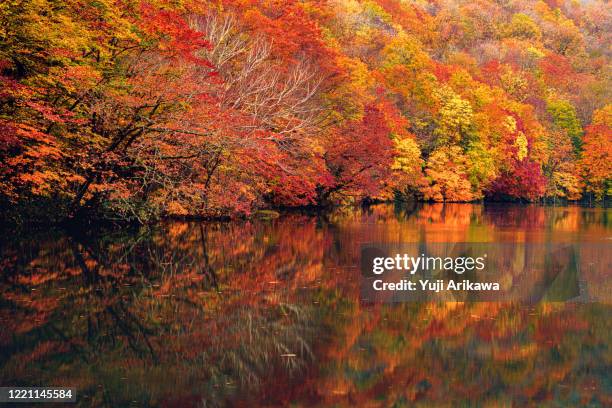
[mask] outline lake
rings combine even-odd
[[[2,239],[0,250],[0,385],[76,387],[79,406],[164,406],[171,407],[226,406],[551,406],[612,406],[611,287],[608,251],[612,242],[612,209],[526,205],[430,204],[397,206],[386,204],[360,209],[339,209],[327,214],[289,213],[274,219],[220,223],[168,222],[146,229],[73,235],[54,230]],[[360,257],[363,244],[489,243],[507,245],[503,256],[509,267],[500,280],[522,283],[531,301],[474,301],[464,298],[429,301],[365,302],[360,291]],[[550,243],[574,247],[571,271],[557,271],[567,260],[549,254],[535,271],[530,268]],[[551,292],[565,294],[567,301],[549,301]],[[535,281],[547,283],[545,289],[530,286]]]

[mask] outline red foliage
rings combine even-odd
[[[390,130],[386,123],[385,116],[378,107],[371,104],[365,107],[365,114],[362,120],[352,122],[336,134],[327,149],[325,160],[330,173],[334,179],[333,186],[326,191],[330,193],[342,190],[348,195],[361,197],[374,196],[379,192],[385,180],[390,174],[390,169],[394,154],[394,146],[390,136]]]
[[[575,73],[567,57],[557,54],[552,53],[541,59],[539,65],[544,75],[545,80],[549,85],[556,86],[566,86],[571,82],[575,75]]]
[[[503,172],[500,177],[493,182],[490,192],[492,196],[508,196],[513,198],[524,199],[531,201],[543,196],[546,188],[546,179],[539,164],[529,159],[520,160],[513,160],[514,166],[508,171]]]
[[[325,45],[319,23],[309,16],[314,10],[306,10],[302,1],[290,0],[270,0],[266,1],[254,0],[225,0],[225,4],[242,16],[242,23],[248,26],[249,31],[263,36],[273,44],[272,51],[274,56],[285,63],[288,68],[304,57],[317,62],[318,67],[330,75],[338,72],[338,68],[335,63],[336,56],[334,51]]]
[[[16,129],[12,123],[0,120],[0,153],[5,152],[19,145],[19,139],[16,134]]]
[[[443,82],[448,82],[448,81],[455,70],[454,67],[443,64],[436,62],[435,61],[434,70],[434,74],[438,80],[438,81]]]
[[[209,42],[204,39],[203,34],[190,28],[187,22],[178,12],[167,10],[159,10],[147,3],[141,4],[141,12],[143,17],[140,23],[140,28],[146,33],[158,38],[160,52],[165,53],[170,56],[176,56],[197,64],[212,67],[211,63],[196,55],[197,51],[211,46]]]
[[[482,81],[489,84],[496,84],[499,80],[501,74],[502,66],[498,60],[491,60],[484,64],[481,68],[482,77]]]

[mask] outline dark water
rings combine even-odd
[[[169,223],[147,230],[79,236],[50,232],[27,238],[4,236],[0,250],[0,386],[69,386],[77,388],[78,406],[374,406],[612,406],[610,295],[612,291],[611,271],[606,268],[583,268],[578,277],[582,299],[578,302],[540,302],[531,305],[509,302],[438,302],[368,303],[360,300],[359,256],[362,243],[451,242],[612,244],[612,210],[571,207],[439,205],[404,208],[382,205],[363,210],[345,210],[322,216],[290,214],[276,219],[223,224]],[[518,249],[513,255],[509,279],[529,279],[531,259]],[[589,259],[587,244],[582,259]]]

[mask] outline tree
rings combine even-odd
[[[380,192],[390,172],[394,154],[394,145],[383,113],[374,105],[370,104],[366,106],[363,118],[358,121],[352,121],[333,135],[327,146],[324,158],[330,177],[327,185],[321,186],[321,201],[326,203],[333,195],[357,200],[374,196]]]
[[[557,128],[565,130],[573,143],[575,151],[579,151],[582,145],[582,138],[583,132],[581,124],[577,116],[575,108],[566,100],[556,99],[548,100],[547,107],[547,112],[551,115],[553,122]]]
[[[540,40],[542,35],[540,29],[537,25],[528,15],[521,13],[517,13],[512,16],[511,22],[507,29],[508,35],[517,38],[527,39],[536,41]]]
[[[588,192],[593,193],[598,200],[609,197],[612,193],[612,105],[607,105],[606,107],[595,112],[593,118],[593,125],[587,126],[584,141],[582,158],[580,162],[582,177]]]
[[[435,144],[439,146],[443,146],[449,144],[467,143],[472,135],[473,127],[472,123],[473,117],[473,110],[470,103],[463,99],[448,87],[443,87],[436,94],[440,102],[440,106],[436,121],[437,127],[434,134],[437,138]]]
[[[563,197],[572,200],[580,199],[582,188],[578,170],[575,159],[574,150],[570,139],[566,132],[562,131],[550,133],[547,138],[548,150],[548,160],[544,163],[543,170],[548,180],[547,189],[547,196],[552,197]]]
[[[155,206],[160,207],[162,212],[171,204],[177,210],[194,215],[217,216],[247,214],[266,200],[278,205],[306,205],[314,203],[322,161],[313,151],[313,146],[323,124],[317,100],[322,80],[315,68],[303,58],[289,69],[274,59],[272,44],[263,37],[248,38],[235,15],[212,12],[205,15],[193,15],[189,17],[190,23],[212,45],[200,53],[214,68],[215,80],[204,98],[171,126],[166,126],[161,138],[148,139],[148,143],[139,147],[139,160],[147,168],[148,176],[141,181],[150,192],[155,194]],[[163,154],[150,154],[163,146],[166,150]]]
[[[476,197],[472,191],[472,186],[468,178],[468,172],[471,164],[459,146],[445,146],[437,149],[430,155],[427,161],[425,172],[430,185],[422,190],[425,199],[435,201],[473,201]]]
[[[516,199],[523,199],[529,201],[533,201],[539,198],[545,193],[546,183],[546,179],[539,164],[530,159],[512,160],[512,166],[508,169],[502,170],[500,177],[493,182],[490,191],[493,196],[501,197],[505,196]]]

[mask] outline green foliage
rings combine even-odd
[[[468,179],[477,192],[475,196],[482,199],[482,192],[487,190],[490,184],[497,176],[497,172],[498,170],[495,162],[495,158],[490,150],[485,147],[481,142],[475,142],[470,144],[467,154],[470,164]]]
[[[570,102],[566,100],[556,99],[550,99],[547,104],[547,111],[551,116],[554,124],[557,128],[565,130],[572,141],[575,151],[579,151],[582,145],[583,130],[575,109]]]

